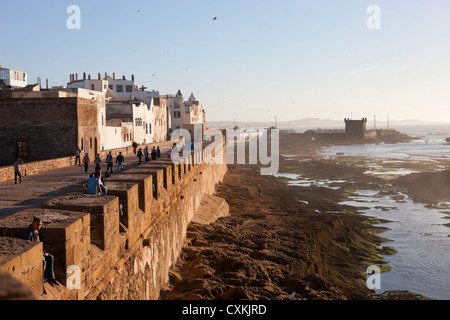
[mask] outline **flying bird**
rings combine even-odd
[[[213,20],[217,20],[217,17],[214,17]]]
[[[140,13],[141,10],[138,10],[137,13]]]

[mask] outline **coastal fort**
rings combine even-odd
[[[195,150],[184,151],[180,162],[167,156],[174,144],[183,145],[191,141],[169,140],[173,130],[184,128],[194,135],[195,125],[205,125],[204,110],[193,94],[185,102],[180,91],[173,95],[160,96],[158,92],[138,88],[132,79],[99,76],[95,80],[85,74],[79,80],[77,74],[70,75],[70,82],[65,86],[43,89],[40,83],[28,86],[26,73],[3,68],[0,80],[0,110],[9,116],[2,119],[0,127],[0,146],[5,156],[0,160],[0,184],[5,185],[0,213],[0,299],[45,299],[49,300],[78,299],[158,299],[162,287],[168,282],[169,268],[176,262],[186,235],[187,227],[191,221],[206,224],[228,214],[228,206],[224,199],[214,196],[215,187],[227,173],[225,140],[221,139],[196,143]],[[121,152],[126,158],[127,166],[122,174],[113,174],[106,179],[107,196],[88,195],[80,192],[80,182],[88,177],[76,162],[75,151],[78,147],[81,151],[81,157],[88,155],[92,163],[97,154],[103,161],[110,151],[115,158]],[[30,225],[34,217],[39,217],[44,224],[40,232],[41,243],[33,243],[19,238],[22,231]],[[51,253],[55,259],[54,265],[57,285],[43,282],[43,252]],[[160,158],[137,165],[136,149],[159,147],[162,151]],[[21,167],[24,183],[11,188],[10,184],[14,179],[13,163],[17,157],[26,161]]]
[[[121,174],[115,174],[105,180],[109,193],[105,196],[88,195],[77,192],[71,192],[42,203],[40,208],[32,208],[17,212],[0,219],[0,285],[3,299],[29,298],[26,289],[22,289],[13,281],[20,281],[34,297],[44,299],[158,299],[160,290],[168,281],[169,269],[177,259],[186,236],[186,230],[189,222],[209,223],[221,216],[228,216],[228,205],[224,200],[213,195],[216,184],[222,180],[227,170],[224,159],[213,159],[225,155],[223,140],[205,144],[203,149],[193,152],[177,164],[166,157],[126,170]],[[40,232],[42,243],[33,243],[19,238],[21,231],[31,223],[33,217],[39,217],[45,226]],[[42,282],[43,268],[42,258],[44,250],[55,256],[55,274],[59,285],[55,286]],[[43,295],[44,284],[46,291]]]
[[[355,216],[318,214],[318,208],[338,212],[337,207],[314,189],[307,201],[309,207],[304,209],[293,189],[285,186],[273,176],[261,176],[255,166],[227,166],[227,143],[222,136],[211,141],[205,137],[189,141],[172,134],[176,129],[183,129],[196,139],[205,128],[205,111],[193,93],[185,102],[181,92],[165,95],[136,86],[133,75],[130,80],[107,75],[94,79],[89,75],[71,74],[68,85],[43,89],[40,83],[28,85],[26,73],[3,68],[0,78],[0,111],[9,115],[0,121],[0,146],[5,154],[0,160],[0,299],[91,300],[134,300],[167,298],[218,297],[222,299],[288,297],[294,291],[308,298],[331,299],[368,296],[367,289],[359,286],[361,274],[353,271],[362,264],[347,253],[350,247],[372,264],[372,246],[380,240],[369,233],[363,235],[358,228],[369,228]],[[345,130],[313,130],[300,134],[282,134],[281,153],[322,143],[360,143],[403,138],[396,130],[367,130],[367,118],[360,120],[345,119]],[[106,169],[104,160],[110,152],[115,159],[120,152],[125,156],[125,171],[105,178],[107,190],[105,197],[81,193],[80,184],[88,175],[77,161],[76,148],[93,161],[96,156],[102,159],[101,168]],[[41,218],[40,244],[20,239],[21,232],[29,226],[34,217]],[[43,281],[43,252],[51,253],[54,257],[56,285]],[[338,250],[346,261],[322,262],[316,243],[322,243],[324,250]],[[160,147],[162,157],[138,164],[136,151]],[[196,245],[211,245],[213,255],[192,261],[188,259],[197,256]],[[20,166],[24,183],[14,184],[15,173],[12,164],[18,157],[26,161]],[[169,156],[173,145],[188,146],[179,162]],[[182,275],[171,270],[184,261],[195,266],[193,273],[188,267]],[[346,277],[335,277],[328,274],[336,267]],[[250,139],[250,135],[233,132],[241,142]],[[287,238],[286,250],[278,250],[286,234],[291,234]],[[254,189],[260,182],[263,186],[263,199]],[[271,233],[263,231],[268,225],[279,230]],[[334,279],[337,289],[330,285],[325,278]],[[240,234],[233,228],[240,225],[245,226]],[[358,239],[361,250],[354,247],[354,239]],[[303,242],[310,238],[311,232],[314,245]],[[328,239],[340,239],[346,243],[336,243]],[[167,285],[174,287],[173,292],[167,292]],[[200,265],[210,261],[213,267]],[[223,239],[228,239],[231,244],[224,245]],[[299,225],[309,226],[305,228],[291,227]],[[281,169],[287,168],[283,159]],[[189,281],[189,276],[200,277]],[[211,243],[216,238],[220,244]],[[239,256],[230,258],[231,253]]]

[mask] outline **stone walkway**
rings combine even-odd
[[[95,164],[91,163],[89,166],[88,174],[85,173],[83,165],[77,166],[67,167],[49,171],[44,173],[32,176],[22,176],[22,183],[15,184],[14,181],[9,181],[0,183],[0,219],[20,211],[30,208],[40,208],[41,204],[56,197],[79,191],[81,188],[81,182],[86,179],[90,173],[94,172]],[[138,158],[133,154],[125,156],[124,167],[124,171],[138,166]],[[165,157],[166,153],[170,150],[170,147],[161,148],[161,157]],[[102,159],[102,174],[106,172],[106,167],[105,159]],[[117,175],[117,165],[115,162],[113,168],[113,173]]]

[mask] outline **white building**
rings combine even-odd
[[[201,104],[195,97],[192,92],[187,102],[186,100],[185,102],[182,94],[180,90],[174,95],[167,95],[162,97],[167,98],[167,104],[168,108],[171,112],[172,130],[180,129],[185,129],[189,131],[191,135],[192,139],[194,139],[194,129],[195,125],[202,124],[203,133],[205,130],[205,112]]]
[[[155,142],[154,135],[154,122],[155,124],[153,105],[148,105],[136,99],[120,98],[114,98],[106,103],[107,127],[113,127],[122,130],[122,138],[124,145],[122,146],[132,146],[133,141],[139,144],[146,144]],[[131,132],[127,132],[126,128],[131,128]],[[118,129],[113,131],[117,134]],[[112,129],[108,128],[109,133]],[[117,140],[114,144],[118,144]],[[111,138],[108,134],[108,139]]]
[[[5,84],[3,85],[8,86],[12,88],[12,89],[23,88],[27,86],[27,73],[25,72],[9,69],[0,67],[0,80]],[[1,91],[1,87],[0,85],[0,89]]]
[[[70,74],[70,81],[67,85],[68,88],[83,88],[93,90],[101,91],[106,94],[106,100],[112,102],[107,104],[108,109],[112,108],[109,113],[108,120],[119,119],[123,121],[119,123],[133,122],[137,132],[133,133],[133,138],[131,142],[135,141],[138,143],[150,143],[170,140],[171,119],[171,115],[167,108],[166,100],[160,96],[158,91],[147,91],[145,86],[138,88],[134,80],[134,75],[131,76],[131,80],[126,79],[126,77],[116,78],[115,72],[110,77],[106,72],[103,79],[99,72],[96,80],[92,79],[90,75],[83,74],[79,79],[78,74]],[[147,113],[144,115],[136,115],[132,116],[132,111],[124,105],[128,103],[140,105],[139,102],[144,103],[153,114],[152,116]],[[107,122],[115,124],[114,137],[121,129],[126,130],[117,122]],[[145,128],[146,133],[140,132],[140,127],[135,124],[142,122],[142,132]],[[121,106],[125,109],[121,113],[117,113],[117,108]],[[129,141],[124,138],[123,143],[128,146]],[[122,132],[122,136],[128,137],[128,133]],[[139,113],[138,109],[133,110]],[[117,145],[117,141],[112,144]]]

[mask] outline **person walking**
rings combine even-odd
[[[89,153],[86,153],[83,159],[84,167],[85,167],[85,171],[87,174],[88,170],[88,169],[90,161],[88,154]]]
[[[157,154],[157,157],[160,158],[161,156],[161,151],[159,146],[158,145],[156,150]]]
[[[139,162],[138,165],[142,164],[141,163],[141,162],[143,155],[141,148],[140,147],[137,153],[137,157],[139,158]]]
[[[81,157],[81,151],[79,147],[78,146],[75,152],[76,159],[75,160],[75,165],[81,165],[81,160],[80,155]]]
[[[119,154],[116,158],[116,162],[118,165],[118,169],[119,175],[122,171],[123,173],[123,166],[124,158],[121,152],[119,152]]]
[[[155,146],[154,145],[151,152],[152,160],[156,160],[157,158],[157,154]]]
[[[96,154],[98,155],[96,156],[94,162],[96,165],[96,166],[100,166],[101,162],[100,154]]]
[[[15,161],[13,165],[14,169],[14,176],[15,184],[17,184],[17,177],[19,177],[19,180],[21,184],[22,182],[22,178],[19,165],[24,163],[23,159],[17,158],[16,163]]]
[[[148,162],[149,162],[149,153],[148,146],[146,146],[144,150],[145,161]]]
[[[110,173],[113,174],[113,159],[112,152],[110,151],[106,158],[107,168],[106,173],[110,168]]]

